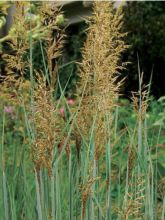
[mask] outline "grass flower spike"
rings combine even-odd
[[[121,54],[127,47],[124,43],[123,38],[126,34],[121,32],[122,24],[122,19],[123,15],[122,12],[122,8],[120,7],[114,12],[113,2],[102,2],[94,2],[93,11],[93,15],[89,21],[89,28],[87,31],[87,39],[84,46],[83,51],[82,49],[83,60],[80,67],[80,74],[81,78],[80,87],[80,92],[82,95],[82,103],[80,111],[79,124],[82,124],[81,129],[85,135],[89,135],[89,130],[95,115],[97,114],[96,125],[97,125],[96,132],[96,137],[102,137],[102,143],[100,143],[101,140],[96,140],[97,144],[102,146],[104,142],[107,137],[107,131],[105,122],[105,116],[109,114],[112,110],[116,104],[116,101],[119,95],[119,90],[121,82],[117,83],[117,79],[119,71],[123,68],[123,64],[120,63]]]

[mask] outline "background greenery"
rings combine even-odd
[[[137,66],[137,57],[138,55],[141,69],[144,73],[144,83],[148,84],[152,70],[153,72],[153,76],[151,90],[153,95],[157,98],[165,94],[165,88],[164,84],[165,80],[165,73],[164,69],[165,61],[165,9],[165,5],[163,1],[138,1],[136,2],[128,2],[124,8],[124,28],[128,33],[126,41],[131,46],[129,50],[124,54],[124,59],[128,60],[132,63],[127,67],[127,70],[123,73],[127,77],[125,89],[126,94],[129,94],[129,91],[134,90],[136,86],[134,85],[138,85]]]

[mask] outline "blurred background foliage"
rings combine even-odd
[[[124,8],[124,28],[128,33],[126,41],[131,46],[129,50],[124,54],[124,59],[129,60],[131,63],[124,72],[124,74],[127,78],[125,88],[125,94],[129,94],[130,90],[135,90],[135,86],[138,85],[137,64],[137,55],[139,58],[139,60],[141,71],[144,72],[144,82],[146,85],[149,81],[152,70],[153,72],[153,76],[151,90],[153,95],[157,98],[165,94],[165,73],[164,69],[165,59],[165,5],[163,1],[138,1],[136,2],[128,2]]]

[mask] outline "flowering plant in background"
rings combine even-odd
[[[67,101],[68,105],[74,105],[75,103],[73,99],[69,98]]]
[[[66,107],[62,106],[59,111],[60,114],[64,119],[66,115],[68,115],[67,105]],[[67,101],[68,106],[72,106],[76,103],[75,102],[72,98],[68,98]]]
[[[61,116],[64,117],[65,117],[65,111],[64,107],[61,107],[59,111]]]
[[[4,106],[4,113],[9,116],[13,119],[14,119],[14,107],[12,106]]]
[[[13,112],[13,107],[11,106],[5,106],[4,108],[4,112],[8,114],[13,114],[14,110]]]

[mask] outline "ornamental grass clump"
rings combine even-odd
[[[146,88],[142,86],[142,76],[139,72],[139,93],[133,93],[131,105],[124,101],[119,99],[121,82],[118,77],[121,71],[127,64],[121,62],[122,53],[128,46],[124,44],[124,38],[126,34],[122,32],[122,7],[115,9],[112,2],[96,1],[93,5],[93,14],[88,21],[87,38],[82,51],[83,59],[79,66],[80,80],[77,86],[77,93],[66,98],[65,94],[69,80],[63,89],[60,82],[58,70],[64,67],[58,65],[63,53],[62,49],[65,41],[64,26],[64,18],[59,9],[53,3],[41,2],[15,2],[17,15],[15,14],[12,27],[6,37],[0,39],[3,52],[2,56],[5,62],[5,68],[1,78],[0,97],[3,102],[0,128],[1,132],[0,161],[0,189],[2,184],[0,207],[0,216],[6,220],[12,219],[65,220],[105,220],[117,219],[121,220],[144,219],[164,219],[164,212],[165,208],[163,166],[164,168],[163,151],[164,141],[161,140],[161,128],[155,127],[152,132],[153,122],[152,115],[147,116],[149,93]],[[39,47],[42,65],[36,65],[36,46]],[[11,51],[6,54],[4,45],[8,45]],[[155,132],[159,132],[155,140]]]
[[[89,157],[90,162],[88,165],[91,171],[88,174],[92,179],[98,177],[102,176],[106,168],[106,180],[100,183],[97,181],[90,185],[90,189],[86,190],[82,193],[82,219],[85,219],[85,208],[88,202],[88,196],[91,204],[92,204],[91,197],[92,197],[90,191],[94,193],[101,183],[108,196],[104,200],[106,207],[107,220],[110,215],[110,201],[109,203],[110,184],[109,179],[111,179],[110,156],[110,146],[109,146],[111,135],[110,129],[112,121],[112,115],[118,99],[120,87],[122,82],[117,80],[120,72],[124,67],[126,65],[121,63],[121,57],[122,53],[128,46],[124,44],[123,37],[127,34],[122,32],[122,20],[123,16],[122,11],[122,7],[117,8],[115,12],[112,2],[102,2],[93,2],[93,14],[89,20],[89,27],[87,30],[87,38],[82,51],[82,62],[80,65],[80,81],[78,91],[81,96],[81,104],[77,118],[78,126],[83,137],[86,141],[87,147],[87,157]],[[83,181],[85,186],[88,181],[85,176]],[[105,165],[102,159],[106,157]],[[92,213],[94,219],[94,209]],[[85,201],[84,198],[84,192],[85,194]]]
[[[62,50],[64,42],[64,33],[61,27],[62,23],[59,23],[59,19],[64,18],[57,7],[53,7],[50,3],[43,2],[37,9],[37,13],[39,14],[40,18],[41,25],[41,29],[34,38],[39,38],[41,47],[43,54],[43,60],[45,63],[45,73],[41,72],[39,76],[36,79],[36,85],[34,88],[33,100],[32,105],[34,111],[32,111],[32,120],[34,127],[34,135],[35,133],[34,141],[32,149],[32,154],[33,160],[38,178],[41,168],[46,168],[48,172],[49,176],[51,176],[52,170],[53,153],[54,147],[58,145],[62,138],[62,130],[64,127],[64,122],[62,117],[60,116],[58,108],[59,103],[55,99],[53,95],[57,83],[58,73],[58,59],[62,54]],[[44,48],[42,45],[41,41],[42,37],[44,41]],[[42,27],[47,35],[43,36]],[[44,54],[46,57],[45,59]]]
[[[123,206],[121,210],[119,210],[120,216],[122,220],[127,220],[131,218],[141,220],[139,219],[144,219],[144,212],[143,214],[144,206],[144,201],[145,199],[143,194],[145,193],[145,185],[144,178],[145,177],[141,176],[140,177],[136,179],[136,181],[131,183],[129,186],[127,194],[124,199]]]
[[[51,79],[54,83],[57,73],[52,74],[57,71],[57,66],[56,62],[57,58],[61,56],[61,50],[63,46],[64,41],[64,37],[63,28],[64,19],[62,14],[58,8],[54,7],[49,3],[42,2],[35,5],[34,3],[28,2],[19,1],[14,3],[15,8],[15,12],[13,18],[12,26],[9,30],[9,32],[7,36],[0,38],[0,42],[2,49],[2,57],[5,63],[6,68],[3,74],[3,80],[13,81],[14,84],[22,81],[26,79],[30,79],[31,72],[33,71],[33,60],[32,60],[34,49],[36,44],[40,43],[42,47],[42,41],[45,49],[41,48],[42,52],[44,65],[45,69],[45,74],[50,74]],[[9,52],[5,52],[4,43],[9,47]],[[46,68],[48,62],[49,73],[47,73]]]
[[[121,32],[122,24],[123,24],[122,19],[123,16],[121,7],[118,8],[114,14],[114,8],[112,2],[94,2],[93,11],[94,11],[92,16],[89,20],[89,27],[87,31],[87,38],[82,51],[83,60],[80,66],[80,76],[81,78],[80,85],[82,97],[82,101],[80,109],[80,115],[77,119],[80,121],[82,133],[87,136],[88,134],[95,116],[97,115],[95,124],[96,126],[96,139],[102,137],[102,143],[100,143],[101,140],[96,140],[96,144],[100,145],[100,147],[104,144],[107,137],[106,118],[115,106],[116,105],[116,101],[119,95],[119,89],[121,85],[121,81],[117,82],[118,75],[120,71],[124,66],[120,61],[121,56],[122,52],[128,47],[124,43],[123,38],[126,34]]]
[[[38,175],[41,167],[46,167],[50,176],[51,172],[51,164],[53,147],[55,142],[60,139],[60,135],[56,135],[59,122],[55,119],[60,117],[55,109],[55,102],[53,105],[53,95],[58,75],[58,59],[62,54],[62,50],[64,42],[64,34],[63,27],[64,19],[62,14],[58,8],[53,6],[49,3],[43,2],[36,4],[22,1],[14,3],[15,9],[12,26],[9,31],[8,35],[0,39],[1,44],[7,44],[10,49],[8,54],[2,46],[3,51],[4,49],[2,56],[5,63],[5,70],[1,78],[2,82],[1,91],[1,97],[4,103],[25,107],[26,103],[26,110],[31,116],[32,126],[34,129],[34,143],[32,149],[32,155],[36,170]],[[33,69],[33,60],[34,46],[39,43],[40,44],[45,70],[46,71]]]
[[[8,35],[4,37],[0,38],[1,51],[2,55],[2,59],[5,67],[3,71],[0,76],[1,84],[1,96],[4,101],[9,102],[13,104],[19,105],[20,103],[19,101],[20,97],[23,97],[25,103],[29,98],[28,90],[29,90],[31,86],[31,82],[27,79],[26,75],[29,70],[29,63],[27,54],[28,54],[29,43],[28,36],[28,30],[30,26],[29,22],[26,21],[25,16],[25,7],[29,3],[21,2],[15,2],[15,9],[16,11],[13,17],[13,24],[9,31]],[[8,52],[5,48],[4,45],[8,46]]]

